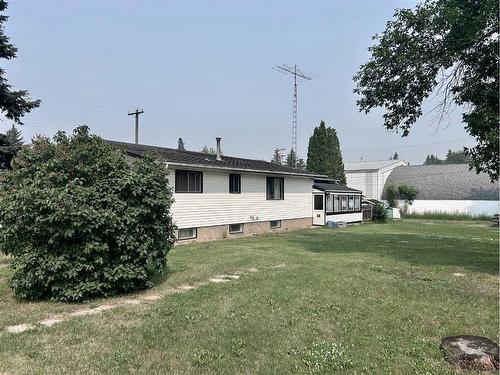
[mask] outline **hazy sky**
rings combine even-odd
[[[25,125],[22,130],[26,141],[37,133],[52,136],[57,129],[69,131],[79,124],[88,124],[92,131],[108,139],[133,142],[133,118],[126,113],[138,107],[145,111],[140,120],[140,143],[176,147],[178,137],[182,137],[188,149],[199,150],[204,145],[214,146],[216,136],[221,136],[224,154],[270,160],[274,147],[291,148],[292,79],[271,69],[277,64],[296,64],[314,79],[299,84],[298,147],[300,157],[306,157],[308,140],[320,120],[337,129],[345,161],[388,159],[395,152],[413,164],[422,163],[429,152],[443,156],[447,150],[473,144],[460,123],[460,110],[450,120],[450,125],[438,127],[432,122],[432,115],[425,116],[416,124],[411,135],[406,138],[384,131],[380,110],[367,115],[358,112],[352,78],[361,64],[368,60],[372,34],[381,32],[397,7],[414,7],[415,1],[277,1],[273,2],[239,1],[214,2],[206,1],[28,1],[16,0],[9,3],[6,32],[19,50],[17,59],[3,63],[9,80],[17,88],[29,90],[33,97],[42,99],[42,105],[25,118]],[[2,121],[0,131],[5,130],[11,123]]]

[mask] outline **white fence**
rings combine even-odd
[[[499,201],[473,200],[415,200],[408,210],[409,213],[425,213],[429,212],[434,213],[452,213],[467,214],[472,216],[487,215],[491,215],[499,213]]]

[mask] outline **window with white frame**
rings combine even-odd
[[[348,198],[348,211],[354,211],[354,197],[353,195],[349,195]]]
[[[270,228],[273,229],[280,228],[281,226],[281,220],[271,220],[270,223]]]
[[[178,229],[178,234],[177,238],[180,240],[191,239],[193,239],[197,237],[197,228],[184,228],[182,229]]]
[[[346,208],[348,208],[347,203],[348,199],[347,199],[348,197],[344,195],[345,196],[341,196],[341,208],[342,212],[345,212],[349,210]]]
[[[334,212],[338,213],[339,212],[341,211],[340,200],[340,196],[338,195],[334,195]]]
[[[334,195],[327,193],[326,196],[326,212],[334,212]]]
[[[326,212],[330,214],[334,213],[353,212],[359,212],[361,208],[361,195],[352,195],[330,194],[326,194]]]
[[[175,170],[175,193],[203,193],[203,176],[202,172],[198,171],[180,170]]]
[[[243,224],[230,224],[229,227],[229,232],[230,234],[241,233],[243,232]]]
[[[284,178],[280,177],[267,177],[266,180],[266,196],[267,200],[283,200],[284,198]]]
[[[354,198],[354,209],[355,211],[359,211],[360,210],[360,206],[361,196],[357,195]]]

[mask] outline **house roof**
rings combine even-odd
[[[265,172],[312,177],[325,177],[325,176],[305,171],[294,169],[290,167],[271,163],[266,161],[240,158],[223,155],[221,160],[216,160],[216,156],[199,152],[188,151],[162,147],[113,141],[107,140],[108,143],[124,150],[132,157],[139,157],[146,153],[156,153],[169,164],[177,166],[198,167],[258,172]]]
[[[322,182],[315,182],[313,186],[314,189],[317,189],[323,191],[343,192],[350,193],[357,193],[361,194],[362,192],[359,190],[353,189],[348,187],[344,185],[334,183]]]
[[[470,171],[468,164],[446,164],[444,165],[412,166],[403,166],[395,168],[388,177],[384,186],[384,191],[387,186],[405,184],[415,187],[418,190],[416,199],[427,200],[499,200],[499,182],[491,183],[488,175],[484,174],[477,175],[474,171]],[[381,198],[385,199],[385,190]]]
[[[408,164],[402,160],[381,160],[379,161],[368,161],[352,162],[348,162],[344,163],[344,168],[345,172],[351,172],[372,171],[376,171],[387,168],[394,168],[403,165]]]

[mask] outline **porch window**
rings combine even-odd
[[[326,212],[329,213],[334,212],[334,195],[327,193],[326,196]]]
[[[361,197],[358,195],[354,197],[354,209],[355,211],[359,211],[360,209],[360,203]]]
[[[175,193],[202,193],[203,189],[203,178],[202,172],[197,171],[179,170],[175,170]]]
[[[342,212],[346,212],[347,210],[347,198],[349,197],[345,196],[341,196],[341,208]]]
[[[269,200],[283,200],[284,198],[284,178],[278,177],[267,177],[266,180],[266,199]]]
[[[354,211],[354,197],[353,195],[349,195],[348,200],[348,211]]]
[[[338,195],[334,195],[334,212],[339,213],[337,212],[341,212],[340,205],[340,196]]]

